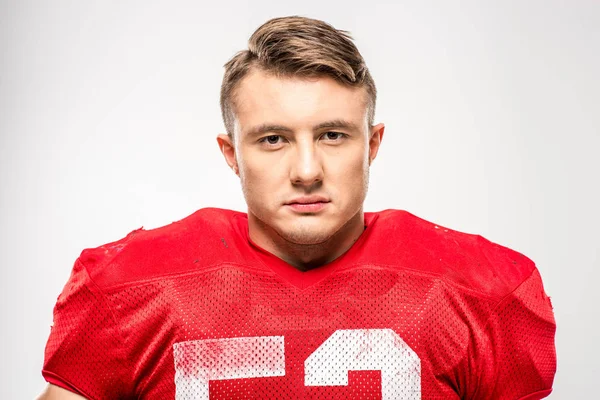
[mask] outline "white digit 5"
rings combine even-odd
[[[284,336],[265,336],[263,337],[248,337],[219,339],[197,340],[177,343],[173,345],[175,369],[176,400],[192,399],[199,400],[209,400],[209,381],[217,380],[262,377],[285,376]]]
[[[305,360],[305,386],[325,386],[348,385],[348,371],[369,370],[381,370],[382,400],[396,399],[403,400],[421,400],[421,368],[419,356],[391,329],[366,329],[364,330],[338,330]]]

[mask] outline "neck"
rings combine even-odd
[[[254,243],[278,257],[299,270],[306,271],[326,264],[334,260],[349,250],[358,239],[364,230],[364,213],[362,207],[354,216],[327,240],[323,242],[315,244],[300,244],[291,242],[287,240],[269,226],[248,211],[249,234],[250,238]]]

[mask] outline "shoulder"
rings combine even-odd
[[[451,284],[465,287],[490,297],[501,298],[511,292],[527,279],[536,269],[534,262],[524,255],[509,248],[493,242],[480,235],[461,232],[433,223],[402,210],[387,210],[371,214],[377,218],[369,241],[379,243],[377,252],[373,252],[382,264],[400,264],[404,267],[424,273],[437,275]]]
[[[238,236],[234,227],[234,217],[245,214],[234,211],[215,208],[204,208],[180,220],[159,228],[148,230],[141,228],[134,230],[122,239],[96,247],[83,250],[78,260],[86,269],[92,281],[101,287],[106,287],[155,279],[166,275],[190,272],[202,267],[229,261],[233,262],[239,258],[234,246],[228,245],[227,241],[234,241]]]

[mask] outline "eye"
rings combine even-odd
[[[267,143],[272,144],[276,144],[279,142],[280,136],[274,135],[270,135],[265,138]]]
[[[322,136],[323,138],[328,140],[329,141],[338,141],[342,139],[348,135],[338,132],[328,131],[330,132],[325,132]]]
[[[263,137],[259,141],[259,143],[264,144],[268,146],[276,146],[281,143],[281,142],[283,138],[279,135],[271,135]]]

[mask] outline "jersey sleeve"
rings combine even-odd
[[[70,278],[58,298],[54,310],[54,319],[49,338],[46,345],[42,374],[48,382],[81,395],[89,399],[120,398],[124,388],[124,373],[127,369],[122,352],[122,342],[118,327],[108,302],[102,292],[92,281],[83,263],[78,259],[75,263]]]
[[[472,362],[475,369],[479,371],[475,385],[476,392],[471,398],[478,399],[516,400],[531,400],[542,399],[550,394],[556,369],[556,359],[554,338],[556,327],[551,302],[544,290],[539,272],[535,268],[531,275],[510,294],[500,301],[488,319],[484,329],[481,345],[471,353],[476,358]]]

